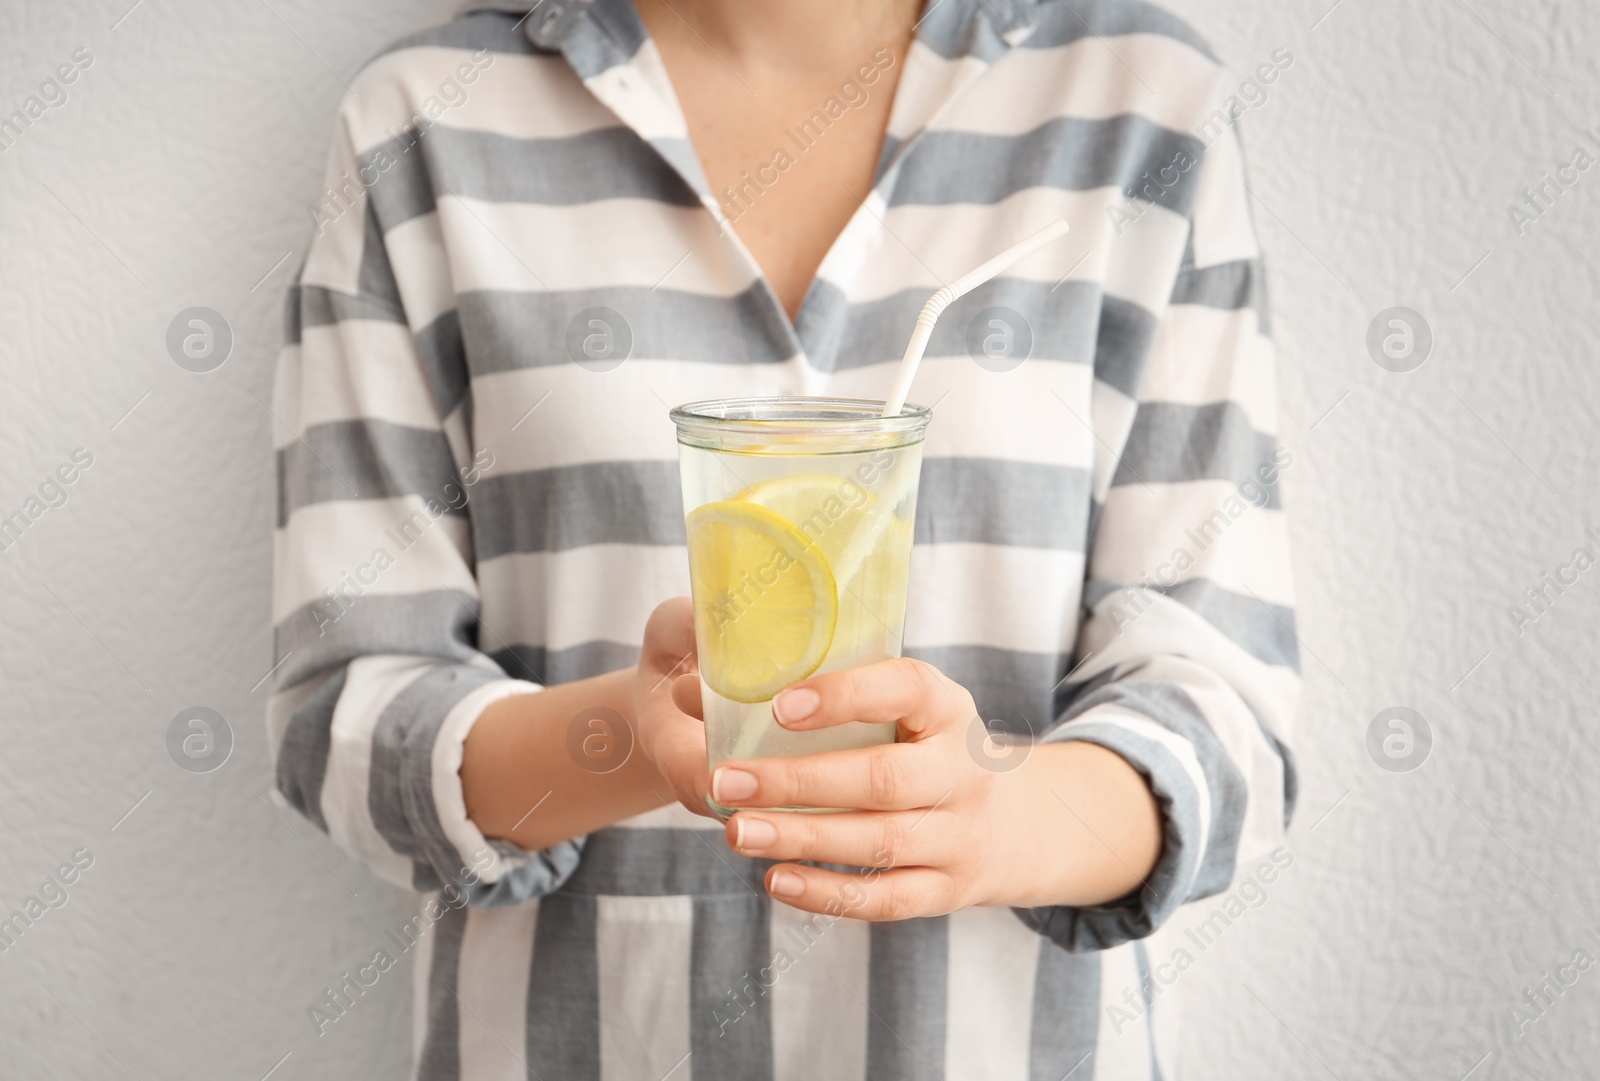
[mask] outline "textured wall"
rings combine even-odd
[[[1188,1077],[1574,1077],[1600,1074],[1600,970],[1557,969],[1581,950],[1600,961],[1600,885],[1594,873],[1599,756],[1588,722],[1600,625],[1600,568],[1583,570],[1548,611],[1517,623],[1506,611],[1600,526],[1592,490],[1600,383],[1593,361],[1600,169],[1567,172],[1576,182],[1519,231],[1507,208],[1582,147],[1600,158],[1599,12],[1581,0],[1516,5],[1508,0],[1252,0],[1219,4],[1178,3],[1243,77],[1281,47],[1295,60],[1245,116],[1259,225],[1272,262],[1302,617],[1307,696],[1299,739],[1303,781],[1289,870],[1176,981],[1192,999]],[[286,274],[307,238],[307,214],[341,84],[379,44],[438,16],[440,3],[155,0],[26,5],[0,7],[0,114],[19,106],[61,63],[75,66],[68,94],[0,155],[0,515],[19,508],[80,447],[93,459],[0,561],[0,655],[6,746],[0,760],[0,907],[9,911],[78,854],[67,897],[0,957],[0,1075],[14,1077],[260,1078],[396,1077],[408,1043],[406,976],[390,974],[319,1040],[304,1011],[338,973],[368,956],[409,903],[268,803],[260,681],[271,663],[266,623],[268,390]],[[227,363],[207,373],[185,371],[168,355],[168,324],[192,306],[221,312],[234,337]],[[187,773],[167,748],[170,722],[191,706],[220,712],[235,742],[220,769]],[[1366,345],[1373,318],[1395,306],[1418,312],[1431,330],[1431,352],[1392,359]],[[1415,710],[1433,745],[1387,727],[1369,751],[1372,720],[1394,706]],[[1530,1007],[1525,990],[1562,972],[1576,982]]]

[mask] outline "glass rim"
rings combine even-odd
[[[906,402],[899,414],[889,417],[880,416],[886,401],[837,397],[775,396],[714,399],[686,403],[670,410],[669,414],[680,434],[771,436],[773,421],[783,421],[786,436],[811,435],[834,438],[856,436],[919,435],[933,414],[929,407]]]

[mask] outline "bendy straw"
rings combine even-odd
[[[898,415],[904,405],[937,318],[955,300],[1068,232],[1069,226],[1065,219],[1057,219],[1018,244],[1002,252],[933,294],[922,308],[896,374],[894,386],[881,416],[886,417]]]

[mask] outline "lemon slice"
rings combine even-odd
[[[847,478],[822,474],[801,474],[758,483],[741,493],[739,498],[772,509],[794,523],[828,560],[838,586],[839,616],[833,644],[835,656],[855,654],[871,640],[897,636],[904,619],[905,579],[909,569],[904,551],[908,546],[909,523],[900,522],[892,511],[894,493],[878,493]]]
[[[724,697],[743,703],[765,702],[787,685],[811,675],[822,664],[832,641],[838,617],[838,593],[833,574],[823,553],[787,517],[746,500],[707,503],[688,514],[686,522],[700,669],[710,687]]]
[[[872,491],[849,480],[823,474],[799,474],[758,483],[740,493],[739,500],[756,503],[785,517],[820,549],[841,581],[848,578],[870,552],[888,517],[874,513],[877,497]]]

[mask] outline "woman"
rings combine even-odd
[[[313,245],[293,294],[278,390],[277,656],[283,660],[269,718],[281,792],[301,811],[387,878],[431,894],[386,963],[414,952],[420,1078],[1147,1078],[1173,1073],[1174,910],[1278,861],[1294,784],[1285,746],[1298,685],[1273,398],[1261,272],[1221,68],[1186,25],[1142,3],[991,0],[793,5],[745,0],[549,0],[478,7],[379,56],[345,99]],[[734,762],[706,776],[670,405],[710,397],[799,393],[882,398],[919,306],[934,289],[1059,216],[1073,232],[943,314],[914,393],[936,407],[923,467],[905,660],[806,680],[776,700],[779,720],[800,728],[860,719],[898,721],[899,743],[820,758]],[[788,804],[863,808],[825,817],[762,810]],[[977,718],[1032,740],[999,749]],[[707,793],[739,810],[726,825],[706,814]]]

